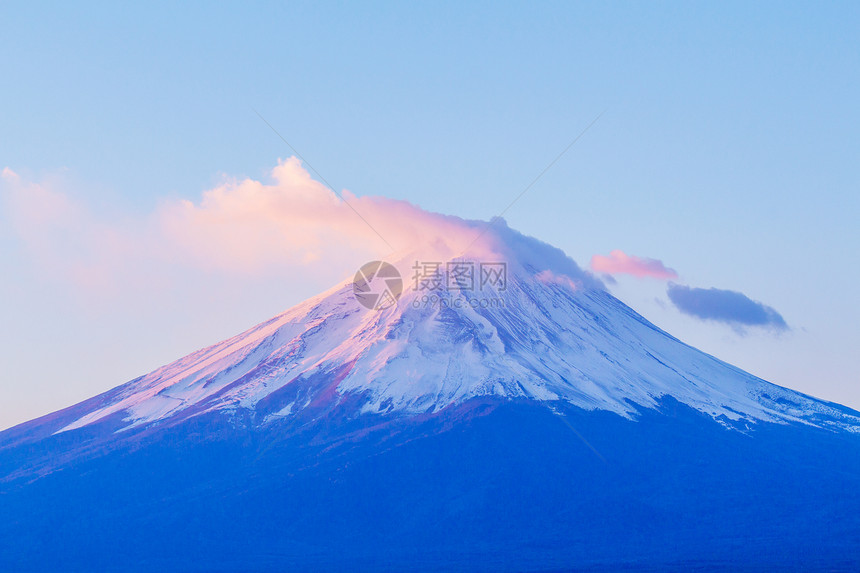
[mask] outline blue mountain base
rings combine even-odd
[[[756,424],[749,429],[731,429],[669,398],[659,410],[642,410],[635,422],[607,412],[558,406],[558,414],[535,402],[475,400],[434,415],[402,419],[367,415],[344,419],[334,410],[321,417],[256,426],[216,413],[186,420],[181,424],[130,431],[107,452],[94,447],[107,440],[111,422],[29,442],[0,444],[0,569],[7,571],[198,571],[373,570],[685,570],[856,569],[860,564],[860,435],[796,425]],[[51,468],[43,453],[61,451],[60,444],[92,452]],[[46,475],[36,478],[24,468],[39,466]]]

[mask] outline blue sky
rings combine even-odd
[[[137,221],[172,201],[197,200],[226,177],[263,179],[290,151],[255,114],[255,108],[334,186],[359,195],[405,199],[432,211],[485,220],[502,210],[601,111],[601,119],[505,216],[511,226],[562,248],[582,265],[615,249],[664,262],[689,288],[736,291],[779,312],[789,329],[743,328],[682,314],[667,298],[665,280],[619,276],[611,291],[673,335],[771,381],[860,408],[860,378],[854,357],[860,344],[858,282],[860,156],[860,7],[854,3],[636,3],[216,4],[78,5],[22,2],[0,6],[0,164],[22,181],[57,190],[96,220]],[[83,295],[25,239],[9,201],[0,202],[0,255],[3,328],[0,427],[73,403],[247,327],[328,286],[339,270],[305,276],[232,277],[210,269],[184,275],[179,287]]]

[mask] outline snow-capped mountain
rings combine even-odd
[[[667,396],[726,423],[797,421],[860,431],[860,418],[813,398],[767,383],[686,345],[654,326],[615,298],[556,249],[503,227],[497,233],[505,246],[486,256],[505,273],[504,284],[482,288],[452,288],[439,283],[434,290],[407,285],[397,304],[374,312],[357,302],[351,280],[237,336],[173,362],[112,392],[109,399],[58,431],[74,430],[119,413],[129,428],[215,411],[249,414],[257,425],[288,417],[321,400],[338,402],[351,395],[360,399],[358,413],[430,414],[479,396],[535,400],[550,406],[560,401],[588,410],[606,410],[631,418],[642,408],[656,408]],[[466,254],[440,264],[441,281],[448,263],[475,270],[484,262]],[[414,254],[397,261],[405,276],[418,261]]]
[[[387,258],[401,275],[373,264],[332,289],[230,339],[201,350],[82,403],[0,433],[0,571],[551,570],[858,570],[860,555],[860,413],[765,382],[682,343],[631,310],[559,250],[498,224],[466,251],[437,245]]]

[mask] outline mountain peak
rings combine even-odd
[[[860,420],[833,406],[761,380],[686,345],[654,326],[607,292],[599,281],[560,250],[496,223],[456,257],[440,258],[455,251],[447,244],[426,246],[401,255],[391,265],[399,270],[403,284],[397,302],[376,310],[366,308],[356,296],[354,281],[345,282],[233,338],[194,353],[112,391],[98,405],[59,430],[67,431],[119,415],[126,429],[217,411],[240,415],[256,424],[275,423],[308,408],[349,403],[354,415],[411,415],[437,412],[475,397],[537,401],[549,407],[561,401],[588,410],[607,410],[632,419],[644,408],[657,408],[668,396],[728,425],[741,426],[759,421],[790,422],[858,428]]]

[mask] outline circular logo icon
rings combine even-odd
[[[362,266],[356,273],[353,284],[353,290],[356,300],[363,306],[372,310],[382,310],[393,306],[403,291],[403,282],[399,272],[393,265],[383,261],[372,261]]]

